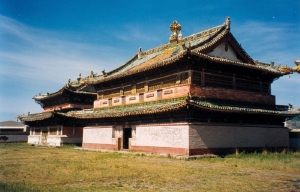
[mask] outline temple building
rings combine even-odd
[[[30,134],[28,137],[28,143],[35,144],[46,145],[59,146],[63,144],[82,144],[83,125],[79,123],[70,122],[60,117],[58,113],[65,113],[71,111],[85,110],[92,109],[94,100],[96,101],[97,95],[93,86],[87,85],[83,83],[80,75],[76,82],[69,82],[62,88],[58,91],[54,93],[40,94],[32,98],[36,101],[36,103],[40,104],[44,111],[40,113],[34,114],[22,115],[17,117],[26,124],[30,126]],[[92,71],[91,73],[92,77],[94,75]]]
[[[285,148],[289,147],[289,130],[282,124],[288,116],[290,118],[300,114],[300,111],[290,110],[288,106],[280,106],[275,104],[275,96],[271,94],[271,85],[273,81],[284,75],[291,74],[294,70],[286,66],[276,66],[255,61],[248,55],[230,32],[230,21],[227,17],[224,24],[191,35],[186,37],[182,37],[180,24],[175,20],[170,27],[172,32],[168,43],[145,51],[138,49],[138,53],[121,66],[109,72],[102,71],[102,75],[92,74],[84,78],[79,77],[77,81],[69,82],[58,92],[33,97],[45,110],[40,113],[17,116],[20,120],[29,125],[31,131],[28,142],[39,144],[60,145],[67,142],[82,142],[82,148],[118,150],[126,150],[188,156],[208,153],[221,154],[234,152],[236,149],[252,151],[267,148],[274,149]]]
[[[13,121],[3,121],[1,122],[0,123],[0,143],[3,142],[27,142],[27,138],[29,134],[28,130],[27,129],[28,126],[23,124],[19,122]]]

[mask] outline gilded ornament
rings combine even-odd
[[[292,69],[294,70],[292,71],[300,73],[300,60],[296,60],[294,61],[296,66]]]
[[[284,74],[289,74],[293,73],[293,69],[288,67],[289,66],[280,66],[280,65],[276,67],[276,71],[277,70]]]
[[[170,42],[177,41],[178,39],[178,31],[181,31],[181,26],[176,20],[170,25],[170,29],[173,33],[170,37]]]

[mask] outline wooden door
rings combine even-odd
[[[117,146],[116,147],[117,150],[120,150],[121,148],[122,141],[121,143],[122,139],[123,138],[117,138],[116,143]]]

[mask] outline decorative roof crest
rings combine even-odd
[[[295,60],[294,62],[296,66],[293,68],[294,72],[296,72],[300,73],[300,60]]]
[[[92,78],[96,76],[96,75],[92,70],[89,77]]]
[[[289,74],[293,73],[293,69],[288,67],[287,65],[285,66],[278,65],[275,69],[278,71],[282,72],[280,73],[287,75],[285,74]]]
[[[170,25],[170,29],[173,33],[170,37],[169,39],[171,43],[174,42],[178,42],[178,31],[181,31],[181,26],[176,20]]]
[[[79,73],[79,77],[77,78],[78,82],[81,80],[81,73]]]
[[[138,50],[138,54],[137,52],[138,58],[140,58],[142,57],[142,51],[141,46]]]
[[[230,17],[226,17],[225,23],[227,31],[228,30],[230,30],[230,25],[231,21],[230,23]]]

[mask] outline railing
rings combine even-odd
[[[216,71],[205,71],[201,72],[193,72],[192,79],[192,83],[198,85],[206,87],[214,87],[219,88],[234,89],[244,91],[254,92],[259,93],[266,94],[270,94],[270,83],[265,82],[258,80],[248,79],[240,77],[237,77],[233,74],[228,74],[220,73]]]
[[[182,84],[184,85],[179,85],[169,86],[166,88],[158,89],[154,90],[150,90],[147,92],[142,93],[138,93],[127,95],[110,98],[105,98],[95,101],[94,106],[94,108],[100,108],[114,106],[124,105],[140,103],[145,102],[155,101],[165,99],[175,98],[180,97],[187,96],[189,91],[186,87],[189,86],[186,84]],[[83,113],[89,113],[88,109]],[[93,109],[92,108],[90,112],[91,114]]]

